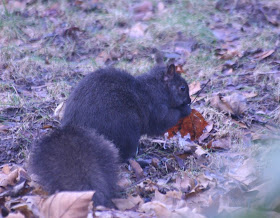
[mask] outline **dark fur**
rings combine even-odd
[[[51,134],[45,136],[38,142],[34,144],[30,155],[29,166],[29,170],[36,175],[37,182],[47,191],[51,194],[55,193],[57,191],[71,191],[94,190],[96,191],[93,198],[95,205],[100,205],[111,206],[112,202],[110,201],[116,188],[116,184],[118,180],[118,151],[113,144],[92,130],[86,130],[82,128],[66,126],[66,127],[54,130]]]
[[[144,134],[153,135],[158,135],[162,134],[169,128],[175,125],[179,119],[189,114],[191,110],[189,105],[191,101],[189,95],[189,91],[187,83],[179,74],[175,73],[175,66],[171,65],[168,69],[166,67],[158,66],[154,68],[149,72],[135,78],[126,72],[112,68],[102,69],[96,71],[86,76],[77,86],[68,99],[64,116],[62,120],[62,125],[77,125],[94,129],[100,134],[104,135],[115,144],[119,148],[122,159],[125,160],[135,154],[138,144],[140,136]],[[181,92],[181,86],[185,86],[186,90]]]

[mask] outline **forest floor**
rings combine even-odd
[[[60,0],[1,0],[0,5],[0,185],[0,216],[18,217],[55,216],[75,217],[79,216],[124,217],[279,217],[280,209],[280,167],[280,154],[279,150],[280,142],[280,5],[278,0],[186,0],[140,1]],[[166,135],[156,138],[142,137],[139,152],[134,161],[122,166],[120,184],[124,189],[120,199],[114,199],[116,209],[109,209],[102,207],[87,209],[93,192],[84,198],[78,193],[72,194],[65,193],[55,199],[46,198],[31,180],[25,170],[28,151],[33,141],[59,125],[59,111],[57,107],[66,100],[73,87],[88,73],[106,65],[124,69],[134,75],[138,75],[148,70],[154,65],[153,52],[155,48],[163,53],[167,62],[173,62],[189,84],[193,100],[197,93],[206,85],[193,104],[193,108],[200,112],[209,124],[201,137],[191,142],[188,136],[182,138],[179,133],[169,140]]]

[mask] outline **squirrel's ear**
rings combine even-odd
[[[166,81],[173,78],[176,72],[176,69],[174,64],[170,64],[172,65],[169,65],[167,71],[164,76],[164,80]]]

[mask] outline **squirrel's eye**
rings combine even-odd
[[[181,86],[180,89],[181,91],[185,91],[186,89],[186,87],[185,86]]]

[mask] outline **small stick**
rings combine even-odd
[[[195,98],[191,103],[191,104],[194,103],[197,98],[200,94],[210,81],[210,79],[209,79],[199,92],[197,94]]]

